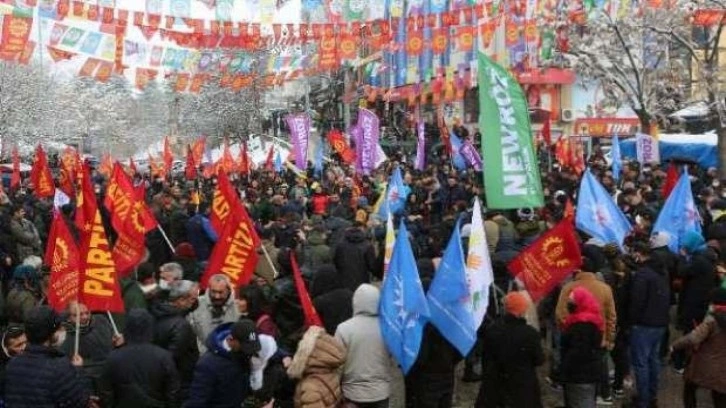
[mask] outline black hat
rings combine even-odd
[[[255,324],[252,320],[246,319],[241,319],[232,325],[230,335],[241,344],[241,352],[246,355],[255,355],[261,348]]]
[[[32,344],[41,344],[49,340],[62,324],[62,320],[59,314],[47,306],[38,306],[26,312],[25,321],[25,328],[28,341]]]

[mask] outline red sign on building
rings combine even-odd
[[[638,132],[640,125],[639,119],[635,118],[586,118],[582,119],[576,119],[574,127],[574,133],[581,136],[602,137],[612,137],[613,135],[624,136],[633,136]]]

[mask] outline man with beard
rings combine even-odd
[[[193,329],[197,337],[197,343],[201,354],[206,352],[206,340],[210,333],[222,323],[237,321],[240,316],[236,306],[232,292],[232,286],[227,276],[222,274],[216,274],[210,277],[206,293],[199,298],[199,307],[188,315],[187,318]]]
[[[30,310],[25,319],[25,327],[28,345],[24,352],[11,360],[6,367],[5,403],[9,407],[60,407],[76,408],[97,407],[96,403],[76,367],[83,365],[81,356],[74,356],[71,363],[67,357],[56,349],[65,340],[65,333],[60,316],[47,306],[39,306]]]
[[[195,334],[185,315],[195,309],[198,303],[198,294],[199,290],[197,284],[190,281],[182,280],[171,283],[168,297],[157,299],[150,307],[150,312],[155,319],[154,336],[153,343],[169,351],[172,355],[179,374],[181,385],[181,400],[185,397],[192,379],[194,368],[199,355]]]
[[[185,408],[224,407],[240,407],[242,403],[250,393],[250,358],[260,351],[261,345],[255,329],[255,323],[248,319],[243,319],[237,322],[224,324],[215,329],[209,336],[207,340],[207,351],[199,361],[195,369],[194,378],[189,393],[189,397],[184,406]]]

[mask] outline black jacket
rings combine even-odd
[[[352,302],[353,293],[350,289],[342,287],[339,276],[333,265],[322,265],[315,273],[310,291],[313,298],[313,304],[323,322],[327,333],[334,336],[337,326],[341,323],[353,317]]]
[[[6,407],[19,408],[25,407],[32,408],[54,408],[58,407],[77,408],[87,408],[90,396],[90,390],[87,383],[83,381],[80,371],[71,365],[68,357],[55,349],[46,346],[34,345],[29,345],[23,354],[14,358],[8,363],[6,371],[5,398]]]
[[[139,407],[158,408],[176,407],[179,403],[179,378],[171,353],[155,345],[149,344],[136,344],[132,343],[111,352],[104,366],[101,382],[101,396],[105,407],[114,408],[135,408]]]
[[[151,304],[150,312],[155,319],[154,332],[154,338],[153,343],[169,351],[172,355],[180,378],[181,384],[182,396],[184,396],[186,390],[191,382],[193,375],[194,367],[199,357],[199,353],[196,340],[196,336],[190,324],[185,318],[185,312],[174,307],[170,303],[160,301]]]
[[[374,275],[378,266],[376,260],[375,250],[372,244],[367,240],[364,232],[357,228],[353,228],[346,231],[344,239],[335,248],[333,256],[333,260],[338,273],[344,286],[354,292],[362,283],[369,283],[372,275]]]
[[[508,315],[485,330],[482,341],[483,357],[482,355],[483,379],[475,407],[490,408],[505,406],[513,408],[536,408],[542,406],[539,385],[535,368],[544,362],[544,356],[539,336],[535,329],[527,325],[525,320]]]
[[[591,323],[584,322],[574,324],[562,333],[561,344],[561,381],[564,383],[575,383],[579,384],[598,383],[601,371],[602,357],[601,345],[602,343],[602,334],[595,325]]]
[[[707,250],[694,254],[689,262],[682,262],[677,274],[683,279],[683,286],[680,298],[679,306],[678,321],[680,328],[690,330],[703,320],[708,310],[710,293],[718,284],[717,278],[715,272],[715,263],[718,257],[712,250]]]
[[[632,325],[652,327],[666,327],[669,323],[670,293],[669,283],[661,264],[652,259],[639,267],[633,276],[631,285],[628,317]]]

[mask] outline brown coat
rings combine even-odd
[[[327,334],[323,328],[313,326],[309,328],[298,345],[298,349],[288,370],[288,375],[293,378],[300,379],[295,391],[294,401],[296,408],[332,408],[338,406],[342,399],[341,379],[342,371],[346,356],[346,350],[342,343],[333,337]]]
[[[600,305],[605,323],[605,331],[603,340],[610,349],[613,346],[615,341],[617,317],[613,295],[612,291],[609,285],[599,280],[595,274],[590,272],[578,272],[573,281],[565,285],[562,290],[556,308],[556,314],[557,320],[560,325],[564,322],[568,315],[567,304],[570,294],[575,287],[582,286],[594,295]]]
[[[721,393],[726,393],[726,376],[723,368],[726,364],[726,330],[721,329],[713,316],[708,315],[703,322],[687,335],[680,338],[671,346],[675,350],[689,348],[694,350],[691,360],[685,371],[685,378],[701,387]]]

